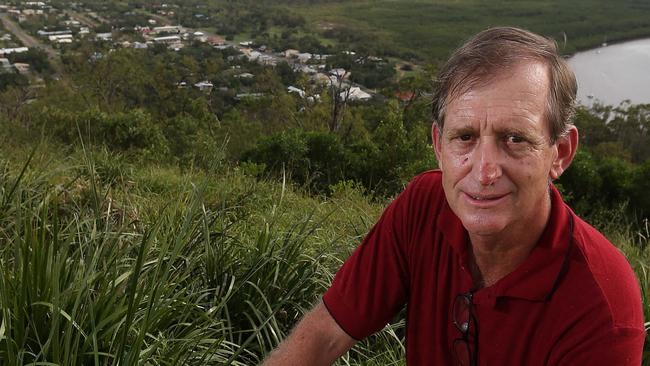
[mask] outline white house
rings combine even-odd
[[[98,33],[95,35],[95,39],[97,40],[108,41],[112,41],[112,33],[108,32],[106,33]]]
[[[29,48],[25,47],[18,47],[16,48],[0,48],[0,55],[5,55],[13,53],[18,53],[27,52]]]
[[[183,31],[182,26],[178,25],[180,26],[165,26],[155,27],[150,31],[155,34],[164,33],[169,33],[178,34],[182,32]]]
[[[72,34],[63,34],[61,35],[50,35],[48,38],[50,42],[54,42],[59,43],[60,40],[64,40],[69,39],[70,41],[71,42],[73,38]]]
[[[192,34],[192,35],[194,39],[200,42],[206,42],[208,39],[204,32],[197,31]]]
[[[304,98],[306,93],[305,92],[304,90],[298,88],[293,86],[289,86],[287,89],[288,92],[297,94],[302,98]]]
[[[195,84],[193,85],[201,91],[208,93],[210,93],[211,92],[213,88],[213,84],[211,82],[207,81],[202,81]]]
[[[300,51],[293,49],[288,49],[283,52],[286,59],[287,58],[297,57],[297,56],[300,52]]]
[[[300,63],[305,63],[312,59],[312,54],[310,53],[300,53],[296,55],[297,58]]]
[[[26,63],[14,63],[13,65],[16,70],[21,74],[29,74],[30,70],[30,65]]]
[[[236,78],[247,79],[250,79],[254,77],[254,75],[250,73],[243,73],[239,74],[233,76]]]
[[[351,87],[351,88],[340,93],[341,98],[344,99],[347,97],[348,100],[354,101],[358,100],[359,101],[364,101],[368,100],[372,98],[372,95],[363,91],[358,87]]]
[[[167,45],[178,43],[182,42],[181,41],[181,37],[176,35],[175,36],[171,36],[157,37],[152,40],[156,43],[163,44],[169,44]]]

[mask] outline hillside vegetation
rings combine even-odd
[[[344,183],[332,186],[330,196],[311,196],[282,180],[259,180],[215,158],[211,170],[180,169],[170,164],[129,161],[124,155],[99,147],[77,146],[70,150],[45,141],[38,144],[13,143],[0,147],[0,282],[1,339],[0,359],[5,366],[38,363],[69,365],[179,365],[250,365],[259,363],[264,354],[276,346],[305,311],[310,308],[328,286],[334,273],[374,222],[387,201],[370,202],[359,185]],[[592,217],[594,222],[625,254],[636,271],[643,292],[646,318],[650,315],[649,234],[647,225],[640,229],[625,221],[619,210]],[[404,319],[399,317],[383,331],[354,348],[338,365],[404,365],[404,349],[401,337]],[[650,365],[650,352],[646,352],[644,365]]]
[[[650,35],[650,3],[634,0],[626,0],[615,2],[603,0],[580,0],[567,2],[559,0],[527,1],[501,0],[492,1],[470,0],[360,0],[354,1],[320,2],[292,6],[292,10],[299,12],[312,22],[319,23],[324,34],[352,42],[356,48],[370,48],[379,53],[387,52],[405,56],[411,55],[422,60],[443,60],[455,48],[471,35],[491,26],[509,25],[522,27],[556,39],[565,54],[597,46],[604,42],[613,42]]]

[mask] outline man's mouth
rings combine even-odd
[[[465,193],[468,197],[475,201],[483,202],[487,202],[496,201],[506,196],[508,194],[495,194],[483,195],[479,194]]]

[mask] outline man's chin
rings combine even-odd
[[[494,217],[479,217],[473,216],[461,220],[463,225],[470,235],[475,236],[493,236],[503,232],[507,225],[505,224],[504,220],[499,220]]]

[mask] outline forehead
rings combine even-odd
[[[450,101],[446,109],[445,127],[451,127],[450,124],[487,121],[486,122],[526,121],[537,124],[545,122],[545,114],[547,106],[549,86],[548,66],[536,61],[525,61],[512,66],[478,82],[466,89]]]

